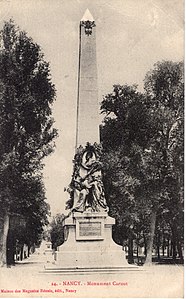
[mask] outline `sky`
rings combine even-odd
[[[137,84],[141,92],[143,88],[143,82],[145,75],[157,61],[168,60],[178,61],[183,60],[184,38],[184,0],[65,0],[0,0],[0,29],[4,22],[12,18],[21,29],[26,31],[33,40],[40,45],[46,61],[50,62],[52,81],[56,87],[56,100],[52,107],[55,126],[58,130],[59,136],[55,141],[56,145],[55,152],[45,159],[44,178],[47,200],[51,207],[52,215],[64,212],[65,203],[68,198],[68,193],[64,192],[64,188],[70,183],[72,172],[72,161],[75,149],[76,113],[77,91],[79,23],[86,9],[89,9],[95,20],[97,28],[96,30],[99,103],[103,96],[111,92],[113,84]],[[100,115],[100,123],[102,118]]]

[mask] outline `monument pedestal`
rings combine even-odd
[[[115,243],[112,239],[112,226],[115,222],[114,218],[109,217],[107,213],[84,212],[82,213],[73,213],[70,217],[65,220],[65,229],[66,241],[59,248],[55,264],[51,265],[47,264],[46,270],[56,270],[62,272],[70,272],[74,271],[77,272],[82,271],[95,272],[106,271],[135,270],[139,268],[128,264],[125,255],[125,253],[120,246]]]

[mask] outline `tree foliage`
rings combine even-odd
[[[184,156],[183,151],[184,133],[184,121],[183,117],[184,111],[184,67],[182,62],[177,62],[165,61],[161,63],[159,62],[155,64],[154,69],[147,73],[145,80],[145,88],[146,94],[150,97],[152,118],[156,123],[157,131],[151,146],[151,150],[154,151],[159,161],[159,170],[161,182],[161,193],[160,208],[171,229],[173,242],[175,242],[175,235],[178,236],[177,245],[177,249],[181,258],[180,242],[182,242],[183,234],[183,166]]]
[[[139,239],[143,238],[148,248],[147,260],[151,261],[152,257],[151,254],[155,229],[156,219],[159,215],[163,215],[163,220],[171,226],[176,218],[175,223],[179,223],[179,227],[184,224],[178,220],[182,219],[183,183],[183,100],[184,96],[183,81],[183,64],[166,61],[156,63],[153,70],[147,73],[144,84],[145,90],[143,94],[138,92],[136,86],[118,85],[114,85],[113,92],[105,96],[102,102],[101,110],[105,115],[101,135],[104,151],[104,156],[103,156],[105,168],[104,174],[106,191],[111,215],[117,219],[118,231],[125,230],[123,237],[130,239],[131,237],[138,243]],[[177,225],[173,225],[175,230]]]
[[[27,226],[29,233],[34,235],[34,229],[40,229],[46,221],[46,215],[48,212],[48,207],[45,202],[45,194],[42,179],[43,158],[51,153],[54,147],[54,139],[57,133],[53,126],[54,121],[52,117],[52,111],[51,106],[55,98],[55,89],[51,79],[49,64],[44,60],[44,56],[39,46],[31,38],[27,36],[26,32],[22,31],[11,21],[5,22],[4,26],[0,33],[0,203],[4,212],[10,215],[15,213],[23,215],[27,222]]]
[[[64,214],[57,214],[53,219],[50,224],[51,228],[50,231],[50,235],[52,244],[52,248],[56,250],[57,250],[57,247],[63,244],[65,240],[64,231],[64,222],[65,218],[66,218]]]

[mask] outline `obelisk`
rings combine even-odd
[[[112,240],[112,227],[116,220],[108,216],[108,208],[105,197],[104,188],[102,180],[102,166],[101,157],[102,151],[99,142],[99,120],[97,86],[96,47],[96,40],[95,21],[90,13],[87,9],[84,15],[80,22],[79,60],[78,79],[77,123],[76,132],[76,151],[73,162],[74,165],[73,170],[72,179],[67,190],[70,196],[66,208],[70,211],[64,222],[65,228],[65,243],[58,248],[55,265],[47,265],[46,269],[55,273],[95,273],[127,271],[130,269],[134,270],[137,268],[128,265],[125,255],[121,247]]]
[[[95,142],[100,143],[99,130],[99,115],[98,98],[97,75],[96,43],[96,26],[95,21],[88,8],[80,22],[79,39],[79,58],[78,81],[77,110],[76,137],[76,148],[81,145],[84,146],[88,142],[93,143]]]

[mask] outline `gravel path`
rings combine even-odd
[[[42,254],[35,253],[29,258],[9,268],[2,268],[0,272],[0,297],[25,297],[41,297],[80,298],[107,297],[134,298],[183,298],[183,266],[179,265],[153,265],[149,267],[141,267],[139,269],[144,271],[134,272],[103,274],[86,273],[82,274],[45,274],[43,273],[46,257]]]

